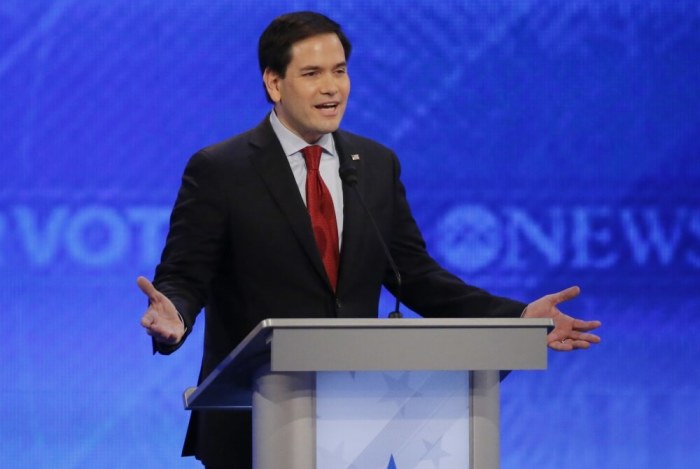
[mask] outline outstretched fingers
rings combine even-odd
[[[597,335],[588,333],[580,333],[574,332],[570,335],[570,339],[571,339],[577,342],[585,342],[589,344],[595,343],[596,344],[601,342],[601,338]]]
[[[583,332],[587,332],[596,329],[601,326],[601,322],[596,320],[586,321],[578,319],[574,319],[572,326],[572,330]]]
[[[573,350],[572,340],[553,340],[548,342],[548,346],[553,349],[559,351],[569,351]]]
[[[573,339],[569,338],[569,339],[549,341],[548,346],[551,348],[558,351],[570,351],[578,349],[586,349],[590,348],[591,342],[585,340],[581,340]]]

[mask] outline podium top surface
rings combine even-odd
[[[273,328],[301,328],[324,329],[367,328],[419,328],[423,329],[440,328],[486,327],[490,328],[515,327],[542,327],[549,328],[553,327],[552,319],[528,318],[410,318],[393,319],[387,318],[360,318],[356,319],[348,318],[341,319],[331,318],[314,318],[280,319],[270,318],[261,321],[251,334],[258,330]]]
[[[554,326],[550,319],[497,318],[431,319],[267,319],[258,324],[196,389],[190,388],[185,394],[186,408],[231,407],[249,407],[254,373],[268,363],[272,372],[355,371],[426,370],[500,370],[545,369],[547,361],[546,333]]]

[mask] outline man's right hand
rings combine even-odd
[[[142,291],[149,299],[149,307],[141,319],[141,325],[146,329],[147,333],[151,336],[158,342],[170,345],[174,345],[180,342],[184,336],[185,332],[185,326],[180,315],[174,305],[167,297],[157,290],[149,280],[142,276],[137,278],[137,284]]]

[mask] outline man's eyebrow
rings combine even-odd
[[[323,67],[316,65],[308,65],[298,69],[302,72],[311,71],[315,71],[320,69]],[[332,69],[343,68],[347,67],[347,63],[348,62],[344,61],[336,64],[332,67]]]

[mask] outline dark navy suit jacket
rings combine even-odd
[[[204,352],[199,378],[200,383],[261,320],[268,318],[347,318],[376,317],[381,285],[394,292],[395,280],[373,228],[354,191],[344,183],[344,224],[337,291],[332,290],[316,246],[309,217],[285,154],[267,118],[254,129],[195,153],[186,167],[172,215],[169,234],[153,284],[175,303],[190,332],[202,307],[206,314]],[[388,245],[402,276],[402,302],[415,311],[429,317],[519,317],[525,304],[498,297],[466,284],[439,266],[426,251],[425,244],[408,205],[400,178],[399,161],[391,150],[368,139],[340,130],[333,134],[342,165],[349,161],[357,167],[358,189]],[[243,412],[193,411],[182,455],[195,455],[208,465],[225,465],[240,460],[246,468],[250,457],[250,416]],[[170,353],[178,347],[158,349],[162,353]]]

